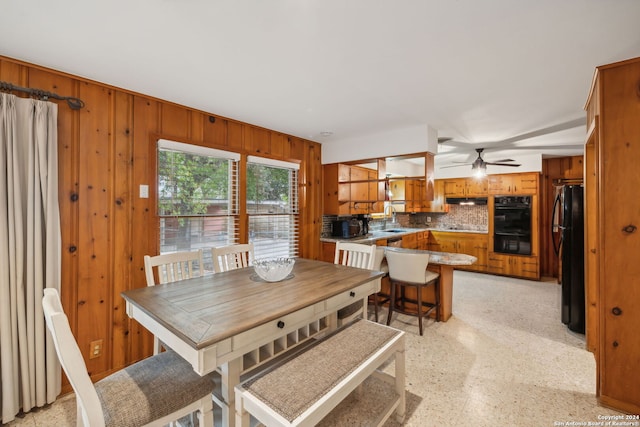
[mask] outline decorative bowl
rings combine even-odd
[[[291,272],[295,263],[295,258],[273,258],[271,259],[254,260],[253,266],[255,273],[262,279],[268,282],[277,282],[286,278]]]

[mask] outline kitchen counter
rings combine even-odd
[[[385,252],[389,250],[401,252],[416,253],[426,253],[430,254],[429,263],[454,266],[452,265],[470,265],[476,262],[477,258],[473,256],[464,254],[453,253],[424,250],[419,250],[402,248],[392,247],[385,247]]]
[[[389,229],[395,231],[383,230],[372,231],[366,235],[352,238],[321,237],[321,242],[332,242],[334,243],[338,241],[357,243],[371,244],[380,239],[391,239],[395,237],[400,237],[418,232],[427,231],[449,232],[462,233],[487,234],[487,231],[477,230],[453,229],[439,228],[409,228],[400,227]]]

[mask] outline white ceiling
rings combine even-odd
[[[595,66],[640,56],[640,0],[384,0],[114,0],[106,1],[56,0],[4,0],[0,30],[0,54],[221,115],[327,144],[422,125],[437,129],[439,136],[488,148],[484,156],[489,161],[528,152],[547,156],[580,154],[585,132],[584,107]],[[454,145],[442,147],[437,160],[472,160],[477,156],[472,147]],[[513,138],[570,122],[571,128],[515,143]],[[509,152],[504,149],[519,144],[549,147]],[[503,141],[500,153],[490,150],[496,141]],[[399,146],[403,141],[388,141]]]

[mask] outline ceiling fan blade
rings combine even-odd
[[[492,162],[494,163],[499,163],[512,162],[516,161],[513,159],[504,159],[500,160],[496,160]]]
[[[440,169],[447,168],[463,166],[467,166],[472,165],[469,163],[461,163],[463,164],[458,164],[445,166],[441,166]]]
[[[485,162],[486,165],[492,165],[503,166],[518,167],[522,165],[520,164],[506,163],[490,162]]]

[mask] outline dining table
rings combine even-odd
[[[234,387],[240,382],[242,376],[247,376],[303,344],[337,328],[337,311],[359,300],[364,300],[363,309],[366,313],[368,295],[379,291],[381,272],[302,258],[297,258],[291,274],[280,282],[267,282],[257,276],[251,267],[210,274],[175,282],[123,291],[128,316],[138,322],[158,338],[164,345],[177,353],[190,363],[200,376],[217,370],[220,380],[213,393],[213,400],[222,410],[222,422],[226,427],[235,425]]]

